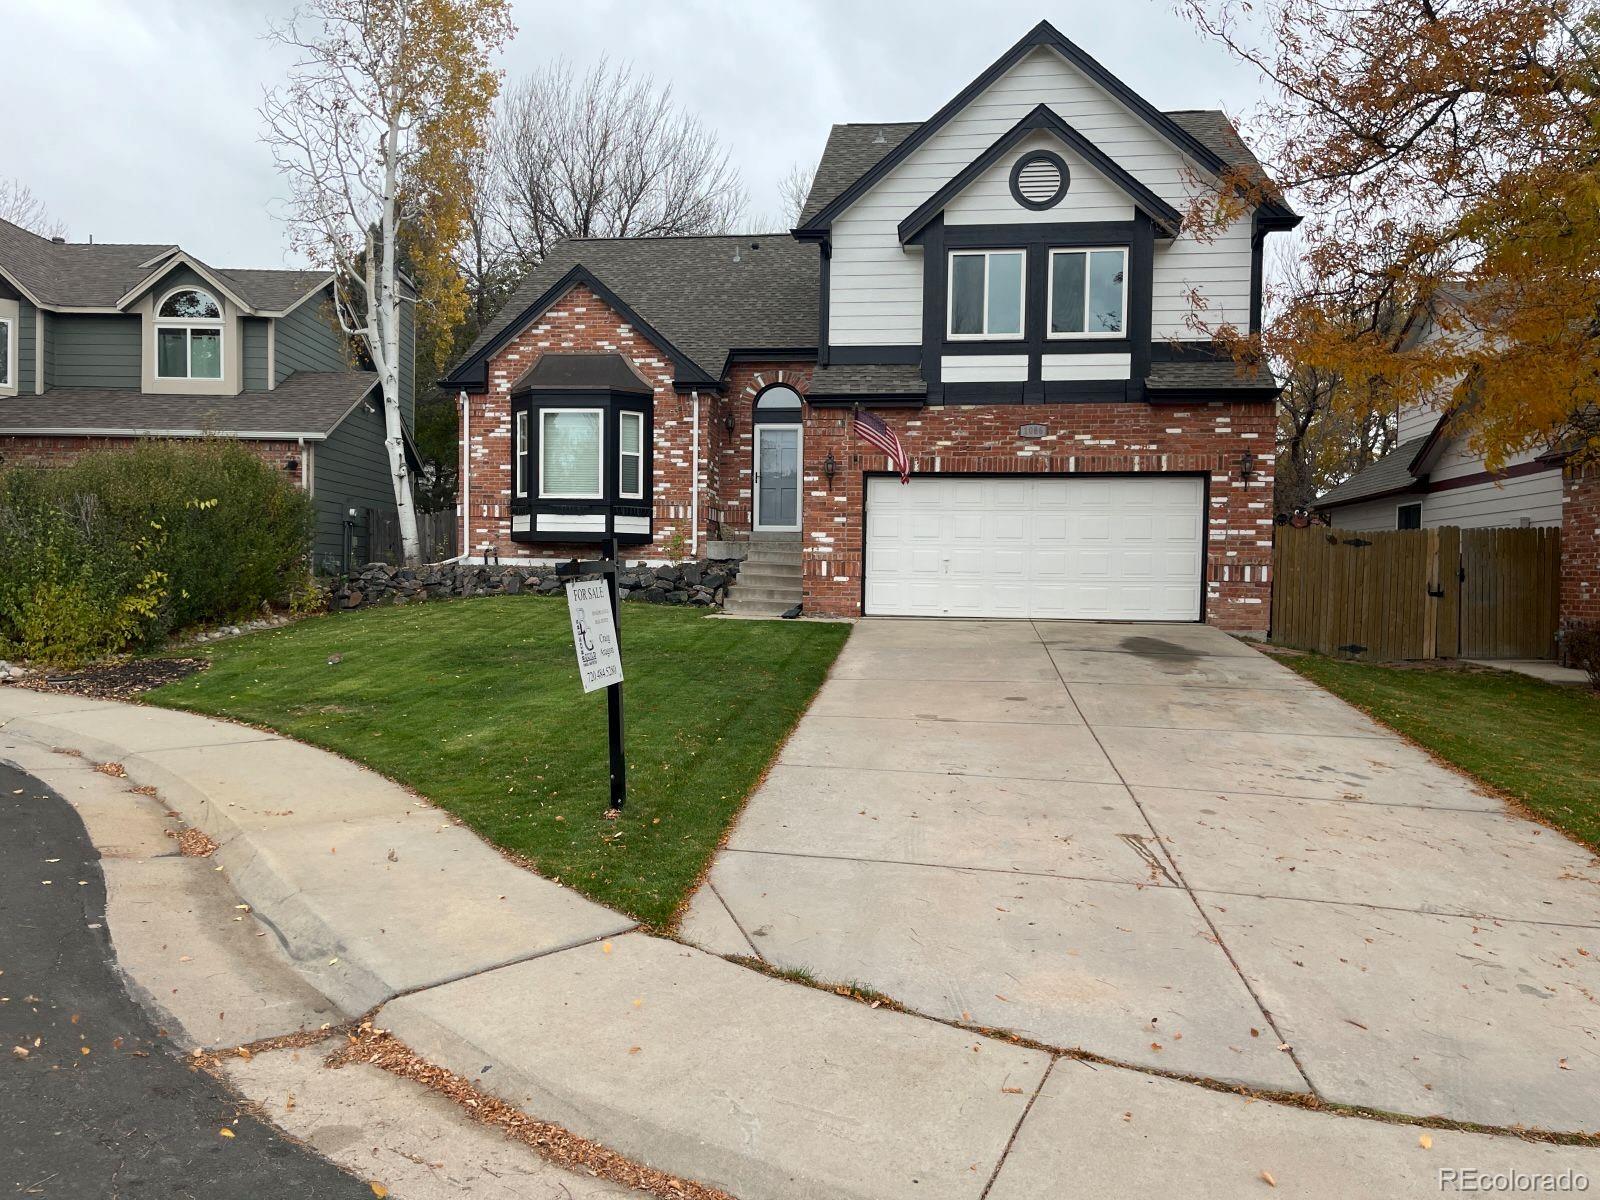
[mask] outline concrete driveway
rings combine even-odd
[[[1143,1067],[1400,1112],[1559,1130],[1600,1129],[1600,865],[1585,848],[1522,818],[1340,701],[1245,644],[1206,626],[876,619],[859,623],[828,681],[739,822],[685,923],[684,935],[706,947],[873,988],[923,1014],[994,1028]]]

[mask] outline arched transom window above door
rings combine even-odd
[[[784,384],[775,384],[767,387],[756,396],[754,407],[754,422],[772,422],[799,423],[802,415],[802,398],[794,388]]]
[[[223,348],[224,326],[222,305],[209,292],[196,288],[180,288],[167,294],[157,306],[155,329],[156,375],[159,379],[221,380],[223,373]]]

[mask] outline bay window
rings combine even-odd
[[[517,411],[515,418],[515,446],[513,466],[514,476],[514,495],[521,498],[527,495],[528,410],[524,409]]]
[[[1020,338],[1023,333],[1024,294],[1024,251],[1020,250],[953,251],[949,256],[948,285],[948,338],[953,339],[987,339]]]
[[[1048,289],[1049,337],[1054,338],[1126,337],[1127,277],[1127,248],[1051,250]]]
[[[619,497],[631,499],[641,499],[643,495],[643,470],[644,422],[643,415],[637,412],[623,411],[619,415]]]
[[[602,499],[604,495],[603,452],[603,409],[559,409],[547,408],[540,410],[539,496],[543,499]]]

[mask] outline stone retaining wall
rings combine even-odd
[[[598,578],[594,575],[559,575],[555,566],[505,565],[501,566],[448,563],[414,567],[398,567],[383,563],[369,563],[357,574],[334,583],[328,590],[328,608],[338,611],[385,603],[402,605],[435,598],[530,593],[543,595],[556,594],[572,579]],[[714,559],[678,564],[624,566],[618,581],[621,598],[664,604],[706,607],[725,603],[728,585],[738,576],[739,561]]]

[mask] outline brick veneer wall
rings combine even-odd
[[[724,399],[717,413],[719,445],[713,464],[712,480],[718,495],[718,516],[723,537],[743,539],[752,530],[754,427],[754,401],[757,394],[768,385],[782,383],[794,388],[803,397],[807,394],[815,363],[773,361],[735,364],[729,371]],[[734,426],[730,434],[723,424],[727,412],[733,413]]]
[[[1177,406],[1119,403],[959,406],[904,411],[876,410],[900,437],[913,462],[913,473],[956,472],[1012,473],[1205,472],[1210,474],[1206,576],[1207,622],[1231,630],[1264,631],[1269,620],[1275,406],[1271,403],[1199,403]],[[814,409],[806,422],[803,525],[805,605],[809,611],[845,616],[859,615],[861,596],[864,471],[886,469],[885,457],[850,433],[848,411]],[[1243,453],[1253,453],[1257,473],[1247,482],[1238,479],[1238,464]],[[820,466],[831,449],[839,469],[830,489]],[[1033,422],[1047,427],[1043,439],[1021,439],[1018,428]]]
[[[489,360],[486,392],[468,396],[470,431],[469,553],[476,558],[487,551],[505,562],[522,560],[545,561],[592,555],[595,548],[518,542],[510,539],[511,455],[510,388],[546,352],[614,352],[628,359],[653,386],[654,542],[627,550],[630,560],[691,556],[691,474],[698,469],[700,484],[698,533],[700,549],[714,531],[728,538],[748,535],[752,398],[762,385],[783,379],[803,393],[811,372],[808,364],[776,362],[737,364],[730,371],[723,394],[700,392],[699,463],[693,463],[693,398],[672,388],[673,366],[669,356],[586,286],[576,285]],[[725,430],[726,413],[734,414],[734,432]]]
[[[1562,519],[1562,548],[1561,616],[1564,621],[1600,621],[1600,465],[1592,464],[1585,468],[1572,468],[1565,474]]]
[[[0,437],[0,466],[27,464],[63,466],[91,450],[129,448],[147,439],[116,437],[14,436]],[[296,463],[295,469],[286,473],[297,486],[302,480],[304,460],[299,444],[292,441],[239,439],[241,444],[270,466],[281,470],[292,457]]]

